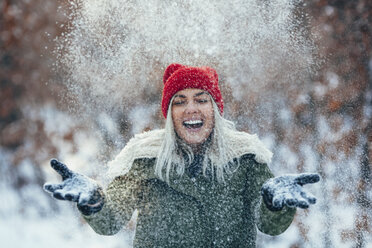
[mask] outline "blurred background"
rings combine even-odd
[[[307,210],[299,210],[291,227],[282,235],[273,238],[260,233],[257,247],[355,247],[362,248],[372,247],[371,117],[372,109],[372,2],[368,0],[250,1],[158,1],[18,0],[0,0],[0,197],[0,247],[11,247],[130,247],[134,228],[129,226],[114,237],[99,236],[85,224],[72,204],[54,200],[41,189],[45,181],[60,181],[59,177],[49,166],[49,160],[54,157],[64,161],[72,169],[105,183],[106,163],[113,158],[134,134],[163,126],[164,121],[160,109],[163,71],[169,63],[176,62],[192,65],[208,65],[217,69],[226,106],[225,117],[235,122],[239,130],[256,133],[274,153],[271,168],[276,176],[285,173],[318,172],[322,177],[321,183],[307,187],[318,199],[318,203]]]

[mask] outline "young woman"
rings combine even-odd
[[[105,190],[94,181],[80,174],[73,172],[57,160],[51,160],[51,166],[62,176],[63,182],[59,184],[45,184],[44,188],[57,199],[74,201],[85,219],[98,234],[112,235],[118,232],[130,219],[135,209],[139,210],[133,247],[255,247],[256,228],[269,235],[277,235],[285,231],[292,221],[297,207],[306,208],[315,203],[317,199],[302,190],[302,185],[319,181],[319,176],[315,174],[287,175],[274,178],[267,165],[270,161],[272,154],[255,135],[236,131],[233,123],[223,118],[223,102],[218,83],[218,76],[214,69],[207,67],[191,67],[172,63],[165,71],[163,81],[162,111],[166,121],[165,128],[140,134],[131,139],[117,157],[108,165],[112,181]]]

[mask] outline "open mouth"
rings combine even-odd
[[[187,120],[189,121],[184,121],[183,124],[186,128],[191,129],[195,129],[199,128],[203,126],[203,121],[201,120]]]

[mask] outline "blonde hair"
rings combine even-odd
[[[227,120],[222,117],[217,106],[212,97],[211,97],[214,113],[214,127],[210,135],[205,144],[204,158],[202,162],[202,171],[204,176],[207,176],[207,170],[209,169],[213,178],[216,177],[218,182],[224,182],[224,173],[231,173],[232,158],[234,153],[229,146],[227,147],[225,139],[225,132],[231,130],[235,130],[235,126],[233,122]],[[185,167],[192,162],[194,158],[194,154],[190,146],[183,141],[175,132],[171,111],[174,97],[171,100],[167,113],[167,117],[165,125],[165,136],[158,154],[155,169],[155,173],[160,179],[169,183],[170,174],[174,171],[181,177],[185,171]],[[183,154],[188,155],[186,160]],[[164,172],[165,174],[165,181],[164,178]]]

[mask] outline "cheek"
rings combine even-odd
[[[176,131],[177,133],[178,131],[178,130],[182,125],[182,112],[177,108],[172,108],[171,115],[172,113],[172,118],[174,127]]]
[[[214,128],[215,121],[214,120],[214,116],[210,116],[208,119],[206,127],[211,130]]]
[[[209,128],[211,125],[213,128],[214,124],[214,113],[213,108],[212,106],[208,106],[203,112],[204,112],[204,116],[205,116],[208,123]]]
[[[179,119],[180,119],[180,112],[178,108],[176,108],[172,107],[171,113],[174,124],[175,124],[175,121]]]

